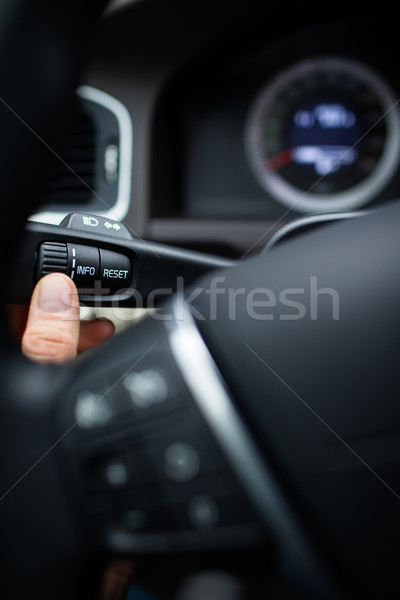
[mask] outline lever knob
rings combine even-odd
[[[68,274],[68,253],[67,244],[62,242],[44,242],[39,248],[37,264],[38,269],[37,272],[37,279],[47,274],[58,272]]]

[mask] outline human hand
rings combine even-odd
[[[22,353],[35,362],[47,362],[62,363],[73,359],[83,351],[100,345],[112,336],[115,328],[112,322],[106,319],[95,319],[91,321],[80,321],[79,300],[76,286],[70,278],[60,273],[54,273],[41,279],[35,287],[29,307],[15,305],[11,307],[10,314],[14,335],[21,340]]]
[[[29,307],[19,306],[10,306],[10,315],[12,327],[17,338],[21,340],[22,353],[34,362],[49,363],[64,363],[73,359],[83,351],[100,345],[114,334],[114,324],[106,319],[98,319],[80,322],[79,301],[76,286],[70,278],[63,274],[55,273],[43,277],[35,287]],[[103,574],[99,594],[99,600],[125,600],[134,572],[134,564],[131,560],[120,559],[111,561]]]

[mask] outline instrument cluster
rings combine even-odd
[[[263,45],[252,55],[220,70],[212,64],[189,87],[180,113],[183,136],[182,202],[184,217],[201,218],[262,220],[291,219],[301,215],[367,208],[398,197],[400,190],[400,90],[396,74],[392,69],[393,43],[386,24],[367,21],[362,28],[352,23],[335,23],[297,31]],[[377,51],[372,52],[371,41],[373,35]]]

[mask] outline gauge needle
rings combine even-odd
[[[293,149],[286,149],[265,161],[264,165],[266,170],[269,172],[273,172],[290,163],[293,159]]]

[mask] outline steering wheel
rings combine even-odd
[[[160,258],[155,269],[149,257],[156,247],[118,236],[99,239],[78,228],[72,216],[63,227],[23,225],[40,197],[47,146],[58,142],[79,77],[79,67],[99,2],[2,1],[0,119],[3,136],[0,183],[5,212],[1,244],[3,253],[0,406],[1,423],[0,512],[1,583],[5,598],[95,599],[100,572],[109,555],[134,556],[155,587],[159,578],[165,592],[174,578],[170,573],[223,568],[246,583],[241,596],[237,590],[227,598],[265,597],[272,574],[279,575],[278,597],[332,598],[394,596],[400,591],[396,550],[400,532],[399,408],[398,404],[399,324],[400,203],[394,202],[378,210],[291,237],[269,251],[234,265],[193,253],[157,246]],[[44,241],[81,245],[135,258],[137,268],[154,269],[132,279],[122,300],[129,301],[133,283],[148,293],[160,286],[166,271],[192,273],[189,289],[172,296],[157,313],[115,337],[102,348],[66,367],[36,365],[23,358],[8,333],[6,299],[32,282],[33,251]]]

